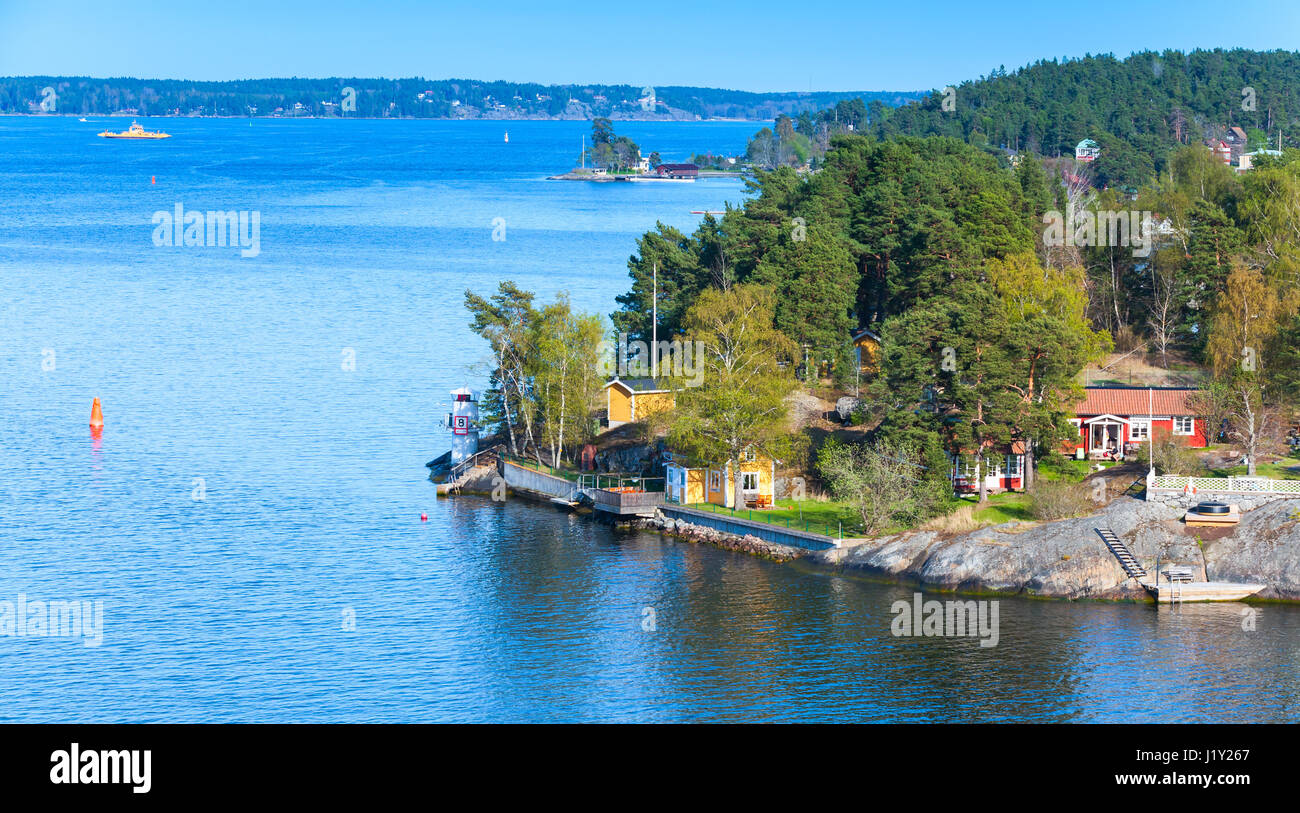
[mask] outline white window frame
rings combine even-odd
[[[742,492],[759,492],[761,480],[759,472],[750,472],[741,472],[741,488]],[[753,487],[751,488],[747,485],[752,479]]]
[[[1129,424],[1129,442],[1147,442],[1150,438],[1151,430],[1150,422],[1146,419],[1142,419],[1132,418]]]
[[[1006,456],[1005,463],[1005,467],[1003,476],[1017,478],[1022,476],[1022,472],[1021,468],[1022,458],[1020,455],[1012,454]]]
[[[1172,434],[1180,436],[1191,436],[1195,434],[1195,418],[1190,416],[1172,416]],[[1181,430],[1179,425],[1186,421],[1186,431]]]
[[[752,462],[756,460],[756,451],[751,447],[744,451],[742,456],[744,461],[748,462]]]
[[[708,488],[710,492],[719,492],[721,489],[721,472],[716,470],[710,470],[708,473]]]

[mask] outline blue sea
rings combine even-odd
[[[629,283],[626,263],[638,236],[659,222],[690,232],[706,211],[745,200],[744,184],[728,179],[682,184],[591,184],[545,180],[575,164],[588,123],[174,119],[141,121],[174,137],[150,143],[96,138],[129,120],[0,117],[0,697],[0,722],[709,721],[1296,721],[1298,610],[1267,605],[1253,631],[1242,630],[1242,604],[1155,610],[1141,605],[1002,600],[1000,643],[985,649],[974,639],[894,638],[890,605],[913,591],[607,526],[523,500],[437,499],[423,464],[449,447],[440,421],[455,386],[482,386],[490,369],[486,346],[469,331],[462,299],[509,279],[548,300],[565,290],[579,308],[608,315]],[[237,246],[155,246],[155,213],[183,210],[258,213],[259,253],[245,258]],[[671,161],[699,152],[739,153],[759,123],[618,123],[618,130]],[[102,627],[91,637],[4,628],[5,606],[57,601],[102,608]],[[97,434],[88,428],[92,399],[100,398],[106,426]]]

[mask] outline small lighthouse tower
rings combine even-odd
[[[447,426],[452,433],[451,464],[455,465],[474,455],[478,449],[478,407],[472,390],[467,387],[461,387],[451,392],[453,398],[452,409],[447,418]]]

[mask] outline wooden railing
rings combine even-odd
[[[622,514],[629,513],[649,513],[655,508],[664,504],[664,493],[640,491],[633,492],[623,491],[614,491],[603,489],[587,489],[586,494],[590,496],[598,509]]]

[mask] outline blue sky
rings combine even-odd
[[[47,74],[197,79],[226,79],[275,76],[411,76],[644,85],[693,85],[758,90],[897,90],[938,88],[984,74],[1002,65],[1009,69],[1043,58],[1111,52],[1121,56],[1146,48],[1245,47],[1268,50],[1300,47],[1300,4],[1279,0],[1145,2],[1104,0],[1082,3],[875,2],[871,0],[748,0],[741,2],[659,0],[651,3],[558,3],[547,0],[462,0],[456,3],[371,0],[365,3],[297,0],[0,0],[0,75]]]

